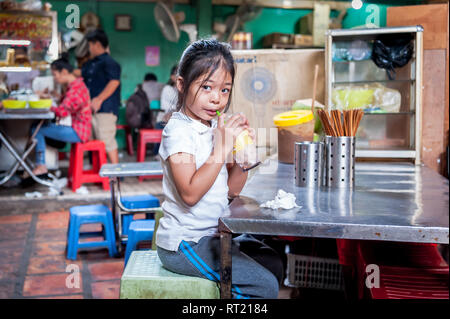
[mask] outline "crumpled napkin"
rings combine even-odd
[[[34,192],[27,192],[25,193],[25,197],[30,198],[41,198],[43,196],[42,193],[36,191]]]
[[[82,186],[78,188],[78,190],[77,188],[75,192],[78,194],[85,195],[89,194],[89,192],[86,186]]]
[[[274,200],[271,200],[264,203],[259,206],[263,208],[280,209],[278,208],[286,209],[290,209],[298,207],[301,207],[296,204],[296,198],[294,194],[286,192],[281,189],[279,189],[276,196]]]

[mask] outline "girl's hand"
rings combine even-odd
[[[220,116],[218,120],[218,124],[217,128],[214,133],[215,148],[218,148],[223,151],[226,157],[233,149],[236,138],[243,130],[248,129],[248,121],[243,114],[238,113],[232,116],[225,121],[225,116]]]
[[[255,130],[254,128],[248,127],[247,132],[248,130],[248,135],[249,135],[255,143],[256,140],[256,135]]]

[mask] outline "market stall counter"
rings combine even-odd
[[[233,200],[226,215],[218,220],[221,239],[221,298],[231,298],[231,246],[232,234],[249,234],[344,239],[447,244],[449,243],[449,181],[427,167],[408,163],[378,163],[358,162],[355,166],[355,188],[334,188],[324,187],[316,188],[296,187],[294,181],[294,165],[279,163],[276,157],[271,157],[264,162],[242,190],[240,197]],[[297,207],[290,210],[261,208],[261,204],[273,199],[280,189],[295,195]]]

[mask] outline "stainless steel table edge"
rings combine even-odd
[[[341,239],[370,240],[404,242],[411,242],[449,244],[449,228],[437,227],[389,226],[391,230],[388,238],[385,233],[386,229],[385,225],[355,224],[350,226],[345,223],[317,223],[311,222],[287,223],[284,221],[272,221],[272,223],[278,223],[283,224],[284,230],[274,232],[274,228],[270,225],[267,225],[267,231],[264,230],[265,222],[257,219],[247,219],[248,223],[254,225],[259,223],[262,229],[255,231],[249,231],[250,228],[246,227],[246,223],[242,223],[238,225],[228,226],[229,218],[225,217],[219,218],[227,230],[233,229],[232,233],[245,233],[263,235],[306,237]]]
[[[106,177],[110,178],[115,177],[133,177],[137,176],[158,175],[162,175],[162,170],[161,165],[159,161],[155,162],[131,162],[115,164],[104,164],[101,168],[99,174],[102,177]]]

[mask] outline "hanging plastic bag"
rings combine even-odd
[[[386,69],[389,79],[391,80],[395,79],[395,68],[400,68],[407,64],[410,60],[414,51],[413,41],[413,36],[409,34],[401,35],[393,34],[379,36],[374,42],[372,49],[372,60],[378,67]]]

